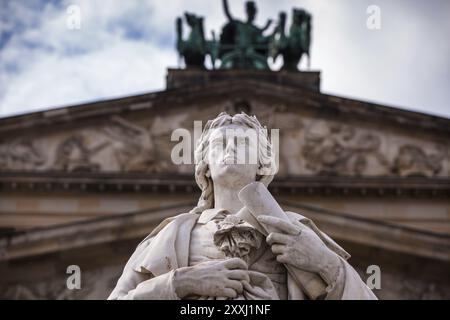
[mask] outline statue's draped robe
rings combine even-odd
[[[185,213],[165,220],[152,231],[150,235],[140,243],[126,265],[123,272],[115,288],[108,299],[179,299],[174,290],[172,280],[174,269],[189,266],[191,234],[198,222],[200,215],[193,213]],[[316,227],[312,221],[296,213],[286,212],[291,220],[302,223],[314,231],[330,249],[334,251],[340,258],[342,265],[336,283],[332,286],[324,287],[324,299],[377,299],[351,266],[346,261],[350,256],[330,238]],[[252,270],[252,265],[249,265],[250,283],[244,283],[244,294],[238,297],[242,299],[288,299],[297,300],[308,299],[298,284],[287,274],[285,283],[281,283],[285,290],[279,290],[280,283],[275,283],[272,275]],[[271,247],[265,246],[269,252]],[[257,261],[252,263],[257,265]]]

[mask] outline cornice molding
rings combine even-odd
[[[95,245],[145,237],[164,219],[168,217],[187,212],[192,209],[193,204],[189,203],[185,203],[151,210],[146,210],[118,215],[92,219],[78,222],[26,231],[16,232],[10,235],[0,238],[0,261],[7,261],[79,248]]]
[[[88,192],[126,192],[149,193],[174,193],[199,192],[193,175],[179,174],[114,173],[97,172],[93,173],[61,172],[0,172],[0,191],[33,191],[56,192],[65,191]],[[271,191],[276,194],[291,194],[352,196],[403,197],[450,197],[450,178],[400,177],[361,177],[327,176],[319,175],[317,176],[303,176],[277,177],[270,185]]]
[[[6,134],[39,126],[46,126],[71,123],[81,120],[106,116],[117,115],[138,110],[151,109],[156,110],[159,106],[164,107],[168,105],[185,109],[186,105],[193,104],[204,99],[216,99],[222,97],[226,99],[232,96],[238,98],[246,98],[251,96],[268,98],[295,104],[300,104],[315,111],[330,115],[334,118],[345,117],[353,117],[372,121],[376,120],[414,129],[414,131],[421,130],[430,130],[450,137],[450,119],[368,102],[325,94],[302,88],[255,80],[244,79],[228,80],[205,85],[195,85],[139,95],[76,105],[44,111],[9,117],[0,119],[0,133]]]
[[[428,231],[415,229],[410,227],[390,223],[383,221],[359,217],[331,210],[285,201],[281,201],[279,205],[282,205],[284,210],[304,213],[327,233],[333,238],[398,252],[446,261],[450,263],[450,235]]]
[[[8,261],[64,251],[79,248],[83,248],[95,245],[113,243],[119,241],[134,239],[141,239],[148,235],[154,227],[165,218],[189,211],[194,204],[186,203],[180,205],[124,214],[45,228],[19,232],[0,238],[0,261]],[[352,216],[338,212],[281,201],[284,210],[298,212],[305,214],[320,226],[322,230],[337,240],[343,240],[386,250],[450,262],[450,236],[401,226],[365,218]]]

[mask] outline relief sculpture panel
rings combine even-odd
[[[85,135],[81,134],[76,134],[65,139],[58,145],[56,149],[54,166],[55,170],[58,170],[74,172],[88,172],[99,171],[101,167],[99,163],[93,161],[92,159],[94,155],[106,147],[108,146],[105,142],[95,146],[88,146],[87,144]]]
[[[380,150],[381,142],[381,137],[375,134],[358,130],[354,127],[333,123],[327,123],[319,121],[310,123],[305,129],[304,134],[304,145],[302,149],[302,156],[305,162],[305,167],[315,174],[348,175],[355,175],[359,176],[367,172],[369,164],[374,163],[383,170],[389,166],[389,162]]]
[[[394,160],[391,168],[393,173],[402,176],[426,176],[430,177],[438,175],[443,170],[444,162],[446,155],[446,151],[444,147],[438,146],[436,151],[433,153],[427,153],[421,148],[419,146],[406,144],[401,146],[398,150],[398,152]]]
[[[267,122],[269,129],[279,129],[280,175],[382,176],[401,176],[448,177],[450,173],[450,147],[443,142],[413,138],[407,135],[400,136],[389,129],[372,128],[356,123],[343,123],[333,120],[327,120],[294,112],[290,112],[283,105],[269,106],[262,104],[249,110]],[[99,172],[191,173],[192,165],[175,165],[171,160],[171,151],[177,142],[171,141],[171,133],[178,128],[185,128],[193,134],[193,121],[214,116],[225,106],[218,104],[217,107],[201,108],[194,109],[190,114],[173,112],[155,117],[132,118],[121,116],[111,116],[94,128],[89,126],[57,133],[47,136],[6,140],[0,141],[0,171],[28,171]]]
[[[0,141],[0,170],[32,170],[38,168],[44,164],[46,156],[45,155],[36,144],[34,141],[30,141],[23,139],[18,139],[9,142],[5,141]]]
[[[111,123],[100,129],[100,132],[107,136],[109,143],[108,147],[112,149],[113,156],[118,164],[120,171],[131,172],[159,172],[164,170],[167,165],[167,163],[158,157],[157,149],[154,141],[155,138],[149,130],[142,126],[135,124],[120,117],[112,117]]]

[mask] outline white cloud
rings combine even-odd
[[[205,16],[205,30],[208,37],[214,29],[217,35],[225,21],[220,1],[186,0],[142,1],[94,0],[67,1],[62,5],[56,5],[52,2],[42,5],[36,0],[30,5],[10,0],[7,14],[13,18],[0,20],[0,32],[15,27],[13,36],[0,51],[0,116],[37,110],[87,101],[163,89],[167,66],[176,66],[177,56],[174,46],[175,30],[175,18],[187,10]],[[448,19],[439,19],[450,5],[439,0],[432,16],[424,14],[417,1],[399,0],[395,1],[381,0],[377,1],[382,11],[382,30],[369,32],[366,27],[366,8],[372,1],[275,0],[258,1],[259,12],[257,23],[262,26],[269,17],[275,20],[282,9],[290,16],[292,7],[304,7],[313,13],[312,68],[322,70],[322,92],[378,101],[390,105],[398,105],[416,110],[450,116],[449,94],[450,74],[450,44],[446,39],[450,26]],[[70,3],[80,5],[82,17],[81,30],[67,30],[66,25],[67,14],[65,10]],[[244,18],[244,1],[229,0],[233,16]],[[15,30],[19,21],[23,30]]]
[[[9,114],[26,112],[113,96],[121,96],[164,88],[164,75],[166,67],[174,64],[177,55],[174,50],[158,46],[150,41],[130,39],[124,36],[127,23],[135,23],[136,14],[129,14],[140,8],[136,6],[115,6],[111,1],[100,6],[98,2],[84,1],[79,4],[82,10],[82,28],[78,30],[70,30],[66,28],[67,15],[64,8],[48,7],[37,28],[31,28],[11,40],[7,47],[1,52],[3,64],[17,64],[20,68],[19,72],[10,71],[6,80],[6,89],[1,100],[1,114]]]
[[[122,96],[149,91],[149,88],[162,89],[164,85],[162,76],[166,67],[175,59],[172,51],[158,48],[148,44],[121,41],[110,45],[107,49],[96,51],[76,57],[60,57],[56,55],[49,55],[43,54],[38,57],[39,63],[33,64],[10,82],[9,87],[11,91],[5,95],[2,104],[6,106],[13,106],[15,110],[9,110],[17,113],[44,109],[48,106],[58,106],[77,103],[83,101],[114,96]],[[148,57],[159,56],[159,60],[154,59],[149,61]]]

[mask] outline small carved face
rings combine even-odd
[[[215,129],[209,137],[209,147],[208,160],[211,177],[214,182],[221,182],[238,186],[255,181],[258,167],[258,136],[256,131],[252,129],[243,127],[235,124],[232,124]]]

